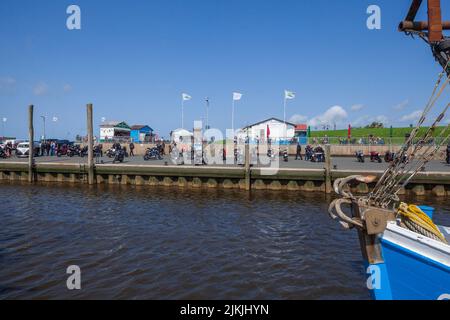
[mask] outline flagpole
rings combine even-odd
[[[233,95],[232,108],[232,126],[233,136],[234,134],[234,117],[235,101],[234,97]]]
[[[210,129],[209,128],[209,123],[208,125],[209,119],[209,97],[207,97],[206,100],[206,130]]]
[[[284,119],[283,117],[284,123],[284,138],[286,139],[287,132],[286,125],[286,105],[287,103],[286,94],[285,92],[284,103]]]
[[[184,129],[184,97],[182,97],[182,113],[181,111],[182,115],[182,128],[180,129]]]

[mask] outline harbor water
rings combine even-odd
[[[191,190],[158,187],[100,186],[42,184],[33,186],[17,183],[0,183],[0,299],[370,299],[355,231],[346,231],[328,217],[327,208],[330,198],[320,193],[309,194],[259,191],[250,193],[235,190],[205,189]],[[450,225],[450,200],[429,197],[414,201],[437,208],[433,219],[440,224]],[[81,268],[81,290],[68,290],[66,268],[75,264]]]

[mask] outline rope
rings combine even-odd
[[[439,241],[443,243],[448,244],[448,243],[438,228],[428,216],[418,207],[414,205],[408,205],[404,203],[401,203],[398,210],[398,215],[400,216],[401,220],[406,228],[412,231],[420,234],[432,239]]]

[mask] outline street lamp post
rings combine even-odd
[[[7,118],[3,117],[5,118],[2,118],[2,136],[5,137],[5,125],[7,121]]]
[[[45,116],[41,116],[41,117],[43,120],[43,139],[45,143],[46,140],[46,118]]]
[[[210,102],[209,97],[206,97],[205,102],[206,100],[206,123],[205,127],[207,131],[209,128],[209,108]]]

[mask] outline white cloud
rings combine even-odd
[[[4,77],[0,78],[0,91],[5,92],[10,92],[10,91],[14,90],[15,84],[16,84],[16,80],[14,78],[10,77]]]
[[[385,124],[385,125],[389,123],[390,122],[388,117],[384,115],[380,115],[375,117],[375,121],[378,122]]]
[[[10,77],[4,77],[0,78],[0,88],[2,88],[8,86],[14,85],[16,82],[16,80],[14,78]]]
[[[418,110],[404,116],[399,120],[402,122],[408,122],[415,121],[419,120],[423,112],[422,110]]]
[[[72,92],[72,86],[69,84],[65,84],[63,87],[63,91],[66,93],[70,92],[71,90]]]
[[[409,100],[407,99],[398,104],[393,107],[394,110],[400,111],[406,108],[409,104]]]
[[[363,109],[364,107],[364,105],[362,104],[356,104],[352,106],[351,105],[351,110],[354,111],[359,111]]]
[[[302,115],[296,114],[289,119],[289,122],[296,124],[299,124],[306,123],[308,119],[307,117]]]
[[[40,96],[46,94],[48,91],[48,85],[46,83],[42,82],[39,82],[33,89],[33,93],[38,96]]]
[[[313,127],[316,127],[324,125],[334,125],[334,124],[338,125],[343,123],[348,117],[348,115],[344,108],[340,106],[334,106],[330,108],[326,111],[326,112],[320,115],[313,118],[309,121],[309,125]]]
[[[368,124],[369,124],[371,117],[367,115],[357,118],[355,121],[352,121],[352,126],[357,127],[364,126]]]
[[[366,115],[359,118],[352,122],[352,125],[355,127],[363,127],[369,125],[374,122],[379,122],[384,124],[385,126],[390,123],[389,118],[384,115],[372,116]]]

